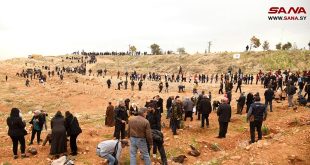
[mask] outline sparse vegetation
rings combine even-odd
[[[270,134],[270,130],[267,125],[263,125],[261,129],[262,129],[262,133],[263,135],[267,135]]]
[[[211,144],[210,148],[214,151],[221,151],[221,149],[218,143],[214,143],[212,144]]]

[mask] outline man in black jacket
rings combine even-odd
[[[228,126],[228,122],[230,122],[231,114],[231,107],[228,103],[228,99],[227,98],[223,98],[222,100],[222,104],[219,105],[218,109],[217,114],[219,118],[218,117],[219,125],[219,136],[216,138],[225,138],[226,136]]]
[[[70,145],[71,151],[70,155],[74,156],[77,155],[78,152],[77,151],[78,149],[76,140],[79,134],[83,132],[82,131],[79,125],[79,123],[76,117],[75,117],[68,111],[66,111],[65,114],[65,125],[67,133],[67,136],[70,136]]]
[[[293,101],[293,97],[296,92],[297,88],[295,86],[293,81],[289,81],[287,87],[288,101],[288,107],[290,107],[294,106]]]
[[[167,111],[167,115],[166,119],[170,118],[172,103],[172,101],[174,98],[175,97],[171,96],[167,99],[166,103],[167,101],[166,106]]]
[[[246,99],[244,95],[244,91],[243,94],[242,92],[238,100],[237,101],[237,113],[235,114],[239,114],[242,115],[242,111],[245,104],[245,99]]]
[[[200,120],[200,113],[201,115],[200,107],[200,103],[203,97],[205,92],[203,90],[202,92],[198,97],[197,101],[197,105],[195,114],[198,115],[198,120]]]
[[[141,79],[139,83],[138,82],[139,91],[143,90],[142,89],[142,87],[143,83]]]
[[[257,130],[258,134],[258,140],[261,140],[262,138],[262,133],[261,129],[263,121],[266,120],[267,114],[267,108],[265,104],[260,103],[260,98],[258,92],[254,97],[255,102],[252,104],[247,115],[247,121],[250,121],[250,131],[251,139],[250,143],[254,143],[255,141],[255,130]]]
[[[239,88],[240,94],[242,91],[241,92],[242,79],[240,77],[237,84],[236,92],[235,90],[236,93]]]
[[[254,97],[252,93],[251,92],[247,94],[246,101],[247,109],[246,107],[246,112],[247,114],[252,103],[254,103]]]
[[[267,90],[266,90],[264,94],[265,98],[265,104],[267,108],[268,104],[270,105],[270,112],[274,112],[272,110],[272,101],[274,96],[274,92],[271,88],[270,85]]]
[[[111,86],[111,80],[109,78],[107,81],[108,88],[112,87]]]
[[[162,132],[158,130],[154,129],[152,129],[153,148],[153,157],[157,158],[156,157],[157,149],[158,147],[158,151],[159,151],[162,163],[162,165],[167,165],[168,163],[167,164],[167,159],[163,143],[164,143],[164,137]],[[149,155],[150,153],[150,147],[149,149]]]
[[[120,135],[122,140],[123,139],[125,138],[125,132],[126,122],[128,122],[128,116],[125,105],[124,101],[120,101],[119,104],[119,105],[115,110],[115,126],[114,137],[116,137],[116,139],[120,139]]]
[[[202,98],[199,104],[200,110],[201,115],[202,113],[201,122],[201,128],[204,128],[204,122],[206,119],[206,126],[208,129],[209,125],[209,118],[208,120],[209,115],[212,111],[212,108],[210,100],[208,99],[206,95],[205,95],[203,96],[202,97]]]

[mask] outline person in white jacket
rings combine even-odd
[[[124,146],[129,146],[128,143],[128,141],[124,140],[120,140],[116,139],[114,140],[108,140],[100,142],[97,147],[96,152],[99,157],[107,159],[109,161],[109,165],[113,165],[118,164],[118,161],[121,154],[122,148],[126,147]]]

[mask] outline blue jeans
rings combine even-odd
[[[104,156],[101,154],[106,154],[104,153],[100,153],[100,151],[98,148],[96,152],[97,154],[97,155],[108,160],[109,161],[109,165],[114,165],[115,162],[115,158],[110,154],[108,154]]]
[[[170,119],[171,123],[171,128],[174,135],[178,134],[177,133],[177,129],[179,128],[179,124],[180,124],[179,120],[175,119]]]
[[[137,150],[139,149],[141,154],[142,154],[144,162],[145,165],[151,165],[151,162],[150,157],[148,152],[147,143],[145,138],[140,138],[130,137],[130,165],[135,165],[137,164],[136,160]]]

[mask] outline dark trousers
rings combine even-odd
[[[204,125],[204,121],[206,121],[206,126],[209,127],[209,118],[208,120],[209,114],[202,114],[201,121],[201,126],[203,129]]]
[[[244,105],[237,104],[237,114],[242,114],[243,109]]]
[[[219,132],[219,137],[224,137],[225,139],[228,127],[228,122],[219,122],[219,127],[220,125]]]
[[[198,115],[198,120],[200,120],[200,116],[201,114],[199,108],[197,106],[196,110],[195,115]]]
[[[171,111],[171,107],[167,109],[167,114],[166,119],[170,118]]]
[[[32,129],[32,132],[30,144],[31,142],[32,144],[35,137],[35,134],[37,134],[37,142],[39,145],[40,141],[41,129],[40,131]]]
[[[120,125],[120,123],[116,123],[115,128],[114,136],[116,139],[120,139],[121,136],[121,139],[125,139],[125,135],[126,137],[125,132],[126,134],[125,129],[125,124],[121,123]]]
[[[258,134],[258,140],[261,140],[262,138],[262,133],[261,129],[262,125],[262,121],[258,121],[256,120],[252,122],[250,122],[250,131],[251,139],[251,143],[254,143],[255,141],[255,129],[257,130]]]
[[[237,86],[236,91],[234,92],[237,92],[238,88],[241,94],[241,86]]]
[[[252,104],[247,104],[246,111],[247,114],[249,110],[249,109],[251,105]]]
[[[18,142],[20,143],[21,147],[20,146],[21,152],[23,155],[25,152],[25,140],[24,136],[10,136],[12,140],[13,144],[13,151],[14,155],[17,155],[18,146]]]
[[[223,89],[219,89],[219,94],[223,94]]]
[[[269,103],[270,106],[270,112],[272,112],[272,100],[265,100],[265,104],[267,107]]]
[[[157,148],[158,150],[159,151],[162,163],[162,165],[167,165],[167,159],[164,147],[162,143],[160,143],[153,141],[153,154],[156,154],[157,152]]]
[[[78,135],[70,135],[70,143],[71,153],[76,154],[77,154],[77,144],[76,140]]]
[[[171,119],[171,126],[173,134],[176,135],[177,132],[176,131],[179,126],[177,125],[179,125],[179,121],[176,119]]]
[[[186,121],[186,118],[189,117],[190,117],[192,122],[193,118],[193,115],[192,117],[193,112],[191,111],[185,111],[185,114],[184,121]]]

